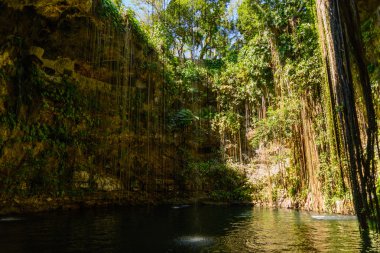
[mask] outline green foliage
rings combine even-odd
[[[199,118],[194,115],[191,110],[187,109],[181,109],[173,115],[170,119],[170,128],[175,129],[183,129],[190,126],[194,120],[198,120]]]
[[[228,34],[232,28],[228,20],[227,13],[227,7],[229,0],[216,1],[210,0],[198,0],[194,1],[182,0],[174,0],[166,3],[161,0],[156,1],[142,0],[144,4],[154,10],[150,18],[154,24],[148,24],[147,27],[154,37],[161,36],[161,39],[155,38],[156,41],[160,41],[161,45],[166,50],[170,50],[173,54],[183,60],[190,56],[193,59],[202,59],[215,58],[224,54],[228,49]]]
[[[113,0],[115,4],[117,7],[118,8],[120,9],[122,4],[122,0]]]
[[[35,123],[37,124],[27,125],[23,125],[25,136],[23,136],[23,141],[27,142],[38,141],[46,141],[48,137],[51,130],[49,126],[47,124]]]
[[[196,64],[192,61],[191,60],[187,60],[187,61],[177,67],[176,73],[179,78],[180,82],[181,89],[184,89],[186,93],[187,92],[191,92],[194,86],[194,84],[196,84],[200,83],[205,80],[207,74],[205,69],[203,67]]]
[[[256,121],[254,128],[255,133],[253,139],[251,140],[251,144],[254,148],[258,147],[260,143],[269,143],[273,141],[279,140],[283,143],[288,143],[292,140],[294,127],[297,124],[299,124],[299,119],[300,103],[298,99],[295,98],[284,101],[280,107],[275,109],[271,107],[268,109],[267,116],[260,120]]]
[[[143,29],[140,24],[140,23],[136,18],[136,16],[133,10],[129,9],[127,9],[126,12],[126,17],[128,21],[127,24],[128,25],[132,28],[134,32],[137,36],[137,39],[141,41],[142,42],[146,43],[149,47],[154,48],[151,43],[149,38],[147,34]]]
[[[240,128],[240,124],[242,117],[238,114],[231,111],[226,111],[228,112],[224,112],[215,114],[215,116],[212,121],[212,126],[215,131],[218,130],[220,134],[227,133],[235,134],[239,132]]]
[[[136,18],[134,11],[130,9],[126,9],[124,15],[121,9],[121,0],[100,0],[100,4],[97,10],[98,15],[102,18],[109,21],[113,26],[116,29],[120,32],[128,32],[128,29],[132,29],[137,38],[140,42],[144,42],[150,48],[154,48],[153,44],[140,24],[140,23]],[[125,15],[125,18],[122,16]]]
[[[9,111],[0,115],[0,123],[8,127],[12,130],[16,128],[17,124],[17,116],[16,114]]]
[[[225,63],[223,71],[216,73],[213,85],[213,89],[217,96],[217,100],[221,111],[213,118],[212,125],[214,130],[218,130],[220,134],[227,133],[235,134],[239,132],[244,124],[242,124],[245,116],[245,105],[255,106],[261,103],[263,97],[270,96],[270,93],[273,89],[273,77],[271,68],[269,47],[265,36],[256,36],[249,41],[246,45],[242,47],[236,57]]]
[[[379,31],[379,29],[377,25],[376,24],[376,17],[374,16],[375,17],[371,17],[364,21],[361,26],[363,41],[364,43],[368,43],[372,40],[374,40],[377,38]]]
[[[239,16],[239,20],[238,25],[241,32],[248,37],[252,36],[255,32],[264,30],[268,28],[275,30],[281,30],[286,29],[290,20],[294,21],[295,19],[310,20],[311,18],[308,8],[309,3],[304,0],[290,0],[286,1],[268,0],[261,1],[251,0],[244,0],[238,10]]]
[[[124,31],[125,27],[124,23],[120,10],[116,4],[111,0],[100,0],[100,5],[98,9],[98,13],[101,17],[109,20],[112,22],[113,26],[119,30]]]
[[[248,201],[252,200],[253,186],[249,183],[245,174],[237,169],[214,160],[211,161],[190,163],[183,173],[186,181],[189,181],[190,184],[196,184],[195,187],[199,190],[206,192],[211,199],[215,201],[231,202],[238,201]]]
[[[209,70],[219,71],[220,72],[225,65],[223,59],[205,59],[203,62],[206,68]]]
[[[0,82],[1,80],[0,84],[3,85],[3,81],[5,81],[9,79],[8,75],[6,74],[4,69],[0,69]]]
[[[157,53],[161,63],[140,63],[138,71],[162,72],[163,84],[154,89],[154,106],[159,105],[166,119],[168,130],[187,133],[182,136],[185,144],[178,151],[186,167],[181,176],[195,188],[205,192],[215,201],[250,201],[253,193],[258,194],[263,188],[263,182],[251,187],[244,173],[217,160],[187,164],[190,153],[194,151],[186,145],[188,140],[197,140],[216,138],[210,127],[233,146],[246,146],[248,135],[251,148],[247,148],[247,156],[262,143],[280,142],[288,146],[294,146],[300,139],[297,132],[301,125],[301,110],[307,101],[321,102],[322,67],[313,12],[314,2],[302,0],[279,1],[275,0],[243,0],[238,11],[238,21],[229,18],[227,9],[230,1],[201,0],[141,1],[148,4],[153,12],[148,24],[140,24],[132,10],[121,13],[121,0],[100,0],[96,14],[121,33],[131,29],[136,43],[147,44],[143,53],[146,58]],[[10,176],[0,180],[0,187],[16,191],[27,181],[27,187],[22,187],[24,192],[36,193],[48,189],[52,192],[67,192],[74,168],[77,164],[71,160],[77,148],[92,155],[88,157],[89,165],[97,159],[92,153],[100,125],[115,122],[103,122],[101,101],[94,94],[85,98],[75,82],[67,76],[50,78],[37,68],[19,65],[17,69],[21,79],[14,78],[14,97],[7,102],[7,112],[0,115],[0,126],[11,133],[0,137],[0,146],[26,143],[23,160],[9,160],[1,164],[0,172],[9,172]],[[346,194],[338,180],[341,176],[333,156],[327,150],[326,116],[322,114],[312,120],[319,160],[321,164],[318,178],[328,205]],[[285,175],[286,187],[290,196],[302,200],[307,196],[308,186],[299,176],[303,166],[295,161]],[[128,116],[131,123],[140,126],[150,119],[141,103],[143,96],[150,96],[142,92],[128,100],[131,105],[127,114],[125,107],[119,110],[118,116],[123,119]],[[376,48],[379,31],[372,16],[362,24],[363,41],[373,47],[375,55],[380,51]],[[379,63],[372,60],[368,66],[374,90],[375,104],[379,104]],[[155,113],[154,122],[147,123],[154,128],[160,124],[162,114]],[[10,77],[0,70],[0,79],[9,81]],[[101,116],[89,116],[86,109]],[[108,152],[102,146],[97,152]],[[191,126],[196,126],[194,131],[188,131]],[[292,153],[294,157],[306,155]],[[126,122],[121,122],[121,132]],[[21,46],[21,38],[15,37]],[[273,183],[280,184],[278,177]],[[152,79],[155,84],[160,77]],[[273,197],[277,198],[277,188]],[[101,161],[103,166],[107,161]],[[338,112],[343,108],[337,107]]]
[[[374,11],[367,19],[362,22],[361,29],[363,41],[366,49],[366,57],[368,61],[368,65],[367,67],[370,77],[373,95],[374,104],[377,111],[377,116],[379,120],[380,116],[380,70],[380,27],[377,22],[378,17]]]
[[[288,60],[285,66],[285,70],[287,74],[288,79],[287,80],[297,94],[301,94],[307,91],[311,91],[311,94],[320,97],[320,91],[321,87],[320,86],[322,78],[321,72],[322,74],[321,63],[320,58],[318,54],[313,55],[315,56],[311,56],[306,59],[302,59],[296,62]]]
[[[10,194],[32,195],[45,194],[53,195],[62,194],[71,187],[72,171],[68,154],[70,149],[84,147],[82,143],[87,133],[77,131],[77,124],[88,123],[86,115],[83,111],[83,98],[77,88],[77,84],[72,79],[65,75],[52,78],[44,73],[38,66],[30,63],[21,77],[22,82],[18,89],[9,95],[6,113],[0,116],[0,127],[8,130],[3,133],[5,140],[0,148],[8,150],[12,148],[17,158],[7,155],[2,157],[3,164],[0,168],[1,174],[8,170],[8,176],[0,179],[1,190],[5,189]]]

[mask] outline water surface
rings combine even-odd
[[[184,252],[338,252],[380,252],[376,236],[372,235],[370,240],[363,240],[360,236],[357,221],[354,216],[329,216],[289,210],[277,210],[247,207],[176,206],[150,208],[119,208],[88,210],[50,213],[19,217],[0,217],[0,252],[39,252]]]

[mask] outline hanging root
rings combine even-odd
[[[375,145],[379,149],[377,133],[377,124],[369,76],[364,57],[357,7],[354,0],[318,0],[317,9],[321,42],[327,68],[328,82],[331,100],[331,109],[335,115],[334,123],[341,132],[341,136],[349,163],[349,171],[353,198],[355,208],[361,228],[368,229],[368,221],[374,222],[378,230],[380,226],[380,210],[376,190],[376,180]],[[361,138],[356,103],[356,95],[352,71],[354,66],[358,68],[359,81],[357,85],[362,91],[365,108],[359,108],[365,111],[365,120],[367,124],[365,143]],[[340,134],[337,134],[336,146],[340,144]],[[364,153],[363,146],[366,148]]]

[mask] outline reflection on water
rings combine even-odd
[[[330,220],[334,221],[345,220],[355,220],[357,219],[356,216],[349,215],[343,216],[345,215],[312,215],[310,216],[314,219],[321,220]]]
[[[16,217],[0,217],[0,252],[141,252],[291,252],[379,252],[378,239],[373,235],[366,239],[361,239],[356,217],[344,216],[320,215],[288,210],[277,210],[243,207],[180,206],[180,208],[167,207],[151,208],[119,208],[43,214],[20,218]]]
[[[213,244],[213,239],[209,237],[207,237],[200,235],[194,235],[190,236],[182,236],[177,239],[176,238],[176,243],[178,243],[178,245],[196,247],[201,247]]]
[[[22,219],[23,218],[13,217],[3,217],[5,218],[1,218],[0,221],[1,222],[6,222],[21,221]]]
[[[375,244],[371,246],[367,244],[363,245],[359,232],[357,221],[350,216],[345,218],[341,216],[337,216],[333,219],[329,217],[326,219],[315,219],[308,213],[294,211],[282,210],[254,209],[250,218],[234,225],[235,229],[229,231],[222,240],[227,252],[249,251],[254,252],[358,252],[362,251],[367,252],[376,252],[379,248],[374,246]],[[322,218],[328,216],[319,216]]]

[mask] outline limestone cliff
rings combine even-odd
[[[87,195],[101,191],[115,191],[119,197],[132,198],[137,195],[152,197],[159,195],[175,195],[179,184],[175,179],[174,169],[180,164],[175,139],[166,129],[167,108],[170,98],[166,95],[165,70],[155,50],[136,27],[133,18],[127,14],[122,18],[116,15],[109,1],[93,0],[0,0],[0,191],[4,198],[11,196],[32,196],[37,195],[60,196]]]

